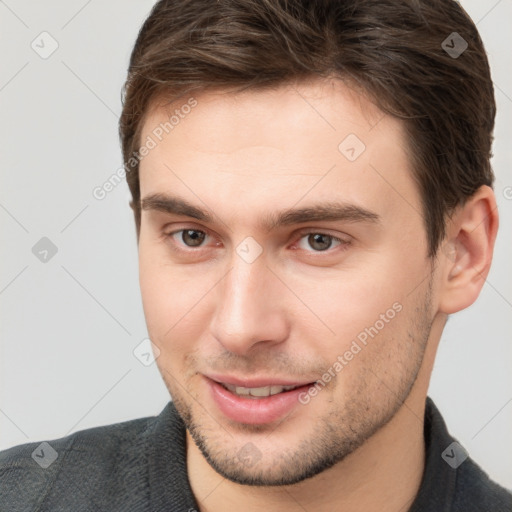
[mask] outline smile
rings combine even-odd
[[[212,399],[212,404],[216,411],[227,419],[237,423],[244,424],[262,425],[281,420],[295,411],[303,411],[303,406],[299,400],[299,396],[310,388],[313,382],[301,383],[286,382],[278,383],[269,380],[258,379],[253,381],[229,378],[233,382],[225,382],[228,378],[218,380],[206,377],[205,381]]]

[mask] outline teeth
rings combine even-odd
[[[281,393],[281,392],[290,390],[295,388],[298,386],[281,386],[277,385],[273,386],[268,386],[256,388],[248,388],[224,383],[223,385],[230,391],[240,396],[262,397],[266,397]]]
[[[236,392],[238,393],[240,389],[243,393],[249,392],[247,393],[251,395],[251,396],[260,397],[265,397],[270,396],[270,388],[271,387],[267,386],[266,387],[254,388],[243,388],[237,387]]]

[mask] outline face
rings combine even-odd
[[[262,91],[237,93],[206,92],[165,107],[155,108],[145,121],[141,142],[150,137],[157,142],[140,163],[142,211],[139,245],[141,293],[150,337],[160,351],[157,365],[192,438],[212,467],[225,477],[239,483],[255,485],[292,484],[326,470],[354,451],[392,418],[411,390],[421,365],[432,322],[431,273],[419,193],[412,177],[402,126],[343,83],[332,80]],[[180,117],[166,136],[154,137],[177,109]]]

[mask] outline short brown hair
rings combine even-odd
[[[493,186],[494,178],[490,163],[496,105],[487,56],[476,27],[462,7],[453,0],[159,0],[140,30],[132,53],[125,88],[119,130],[138,234],[140,229],[140,193],[138,160],[133,158],[139,147],[141,130],[150,102],[163,95],[171,100],[194,91],[223,88],[261,89],[314,78],[339,78],[357,83],[382,111],[402,119],[406,130],[413,175],[420,189],[430,257],[434,256],[445,235],[445,223],[447,216],[474,194],[481,185]],[[459,49],[468,48],[459,55],[449,50],[457,44]]]

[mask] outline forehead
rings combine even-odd
[[[265,90],[234,93],[227,91],[212,91],[182,98],[164,106],[154,103],[144,123],[140,140],[142,145],[153,146],[140,163],[141,197],[162,192],[182,197],[194,203],[208,205],[208,201],[227,212],[255,216],[271,209],[290,207],[298,203],[305,207],[312,201],[344,201],[365,206],[371,206],[381,214],[410,215],[411,208],[419,211],[420,199],[411,172],[402,122],[385,114],[362,95],[342,82],[331,80]]]

